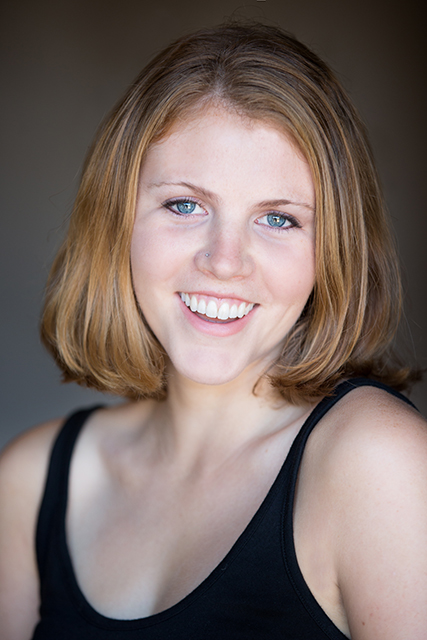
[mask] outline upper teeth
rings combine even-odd
[[[182,300],[190,310],[206,316],[213,319],[216,318],[223,320],[238,318],[241,318],[249,313],[254,306],[254,303],[248,303],[242,302],[239,304],[234,303],[230,305],[229,303],[223,302],[218,308],[218,304],[215,301],[211,299],[206,303],[206,299],[185,293],[179,293]]]

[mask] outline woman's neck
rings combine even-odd
[[[225,459],[263,439],[267,440],[279,430],[292,432],[300,428],[303,420],[311,409],[310,405],[294,406],[276,396],[266,379],[261,379],[254,394],[254,388],[257,378],[248,374],[245,380],[238,379],[223,385],[203,385],[192,381],[171,370],[168,377],[168,396],[166,401],[160,404],[154,416],[154,426],[161,441],[162,449],[175,458],[182,458],[183,464],[196,460],[208,459],[212,464]]]

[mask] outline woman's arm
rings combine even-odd
[[[425,421],[413,411],[398,403],[386,400],[373,411],[370,406],[358,411],[357,428],[353,428],[343,437],[339,491],[337,493],[337,520],[336,561],[338,582],[352,640],[425,640],[427,636],[427,430]]]
[[[51,445],[62,421],[57,420],[47,423],[25,434],[9,445],[0,457],[0,604],[1,640],[29,640],[39,617],[38,613],[39,601],[39,584],[35,553],[35,533],[38,510],[43,490]]]

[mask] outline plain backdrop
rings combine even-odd
[[[65,414],[77,406],[117,400],[61,382],[59,373],[41,346],[38,337],[38,322],[45,280],[54,254],[65,231],[85,152],[99,123],[147,61],[175,37],[200,27],[218,24],[230,16],[258,19],[283,27],[312,48],[331,65],[351,95],[369,129],[403,265],[406,303],[405,326],[410,356],[427,366],[426,223],[426,40],[422,1],[393,2],[378,0],[250,0],[243,2],[232,0],[122,0],[116,3],[103,0],[15,0],[2,3],[1,29],[2,66],[1,89],[2,96],[1,247],[1,412],[0,445],[32,424]],[[427,415],[427,387],[424,381],[411,397]]]

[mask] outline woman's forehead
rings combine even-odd
[[[192,120],[180,120],[170,129],[169,134],[148,149],[142,169],[141,178],[145,184],[168,182],[192,182],[208,188],[221,189],[231,182],[253,192],[259,187],[267,191],[266,197],[277,198],[282,196],[281,190],[285,189],[288,195],[306,202],[313,207],[314,192],[310,169],[306,161],[286,132],[272,125],[270,121],[250,120],[228,110],[205,110],[198,112]]]

